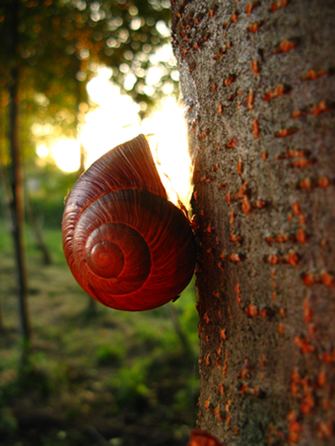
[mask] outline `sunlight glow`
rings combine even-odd
[[[59,168],[65,172],[73,172],[79,169],[80,165],[80,145],[76,140],[72,139],[59,139],[51,148],[51,155],[54,159]]]
[[[130,97],[121,93],[119,88],[110,82],[111,69],[104,68],[99,71],[98,76],[88,83],[88,91],[91,101],[99,106],[85,115],[85,121],[82,125],[78,141],[66,139],[58,140],[50,149],[49,153],[59,167],[66,172],[76,171],[79,167],[81,141],[86,151],[86,168],[110,149],[137,136],[141,133],[146,135],[163,182],[169,194],[172,201],[176,202],[179,197],[186,205],[189,201],[190,189],[190,161],[187,149],[187,131],[183,116],[183,111],[174,98],[166,98],[153,114],[141,122],[139,115],[141,105],[135,103]],[[38,155],[43,157],[49,154],[40,145],[37,150]]]

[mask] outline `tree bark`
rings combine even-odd
[[[212,433],[227,445],[334,445],[335,402],[334,397],[335,365],[335,275],[335,196],[334,192],[335,152],[335,83],[333,74],[335,45],[335,2],[306,0],[234,1],[175,0],[172,4],[172,39],[180,73],[180,85],[189,126],[189,147],[194,160],[194,192],[192,201],[199,252],[197,271],[201,384],[198,426]]]
[[[13,233],[17,279],[17,286],[19,310],[20,329],[24,343],[23,347],[25,355],[30,338],[30,325],[27,304],[28,295],[27,276],[24,244],[23,240],[24,212],[23,177],[18,134],[18,92],[19,72],[15,56],[18,45],[18,12],[19,4],[18,0],[12,0],[10,13],[12,19],[11,28],[11,40],[13,58],[11,72],[11,82],[9,90],[10,97],[9,110],[9,140],[11,160],[11,174],[10,179],[12,194],[10,206],[12,217]]]

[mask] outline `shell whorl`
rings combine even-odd
[[[154,163],[148,143],[142,134],[133,140],[116,147],[98,160],[80,177],[67,199],[62,221],[63,249],[69,266],[74,276],[83,289],[95,299],[107,306],[130,311],[151,309],[160,306],[176,297],[188,284],[193,274],[196,256],[195,241],[188,221],[183,212],[167,200],[167,196]]]

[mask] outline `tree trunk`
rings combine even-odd
[[[39,220],[35,214],[32,208],[29,196],[25,199],[26,216],[28,221],[30,225],[32,231],[35,237],[37,247],[40,251],[42,255],[42,263],[45,265],[52,265],[52,258],[48,247],[45,241],[43,234],[43,230],[41,224]],[[27,188],[26,191],[27,193]]]
[[[172,4],[172,38],[180,72],[180,85],[187,112],[191,153],[194,157],[194,194],[192,199],[199,250],[197,272],[201,383],[198,425],[229,445],[334,445],[335,402],[334,397],[335,365],[335,275],[335,197],[334,193],[335,151],[335,82],[333,74],[335,45],[335,1],[286,0],[236,1],[175,0]]]
[[[9,91],[10,95],[9,114],[9,139],[11,159],[11,176],[10,180],[11,184],[12,194],[10,206],[12,215],[13,235],[15,251],[15,255],[17,279],[17,286],[19,309],[20,330],[23,337],[24,345],[24,357],[30,337],[30,325],[28,315],[27,302],[28,294],[27,277],[24,245],[23,240],[24,214],[23,176],[19,146],[18,129],[18,85],[19,73],[15,56],[18,44],[18,11],[19,3],[17,0],[13,0],[11,4],[11,15],[12,21],[11,25],[12,39],[12,51],[13,59],[11,71],[11,83]]]

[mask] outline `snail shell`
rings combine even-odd
[[[122,310],[135,311],[152,309],[162,305],[177,297],[190,281],[194,270],[196,258],[196,246],[189,222],[181,210],[167,200],[167,195],[156,168],[148,143],[143,135],[140,136],[113,149],[99,159],[79,178],[66,201],[62,223],[63,249],[69,266],[76,280],[89,295],[106,306]]]

